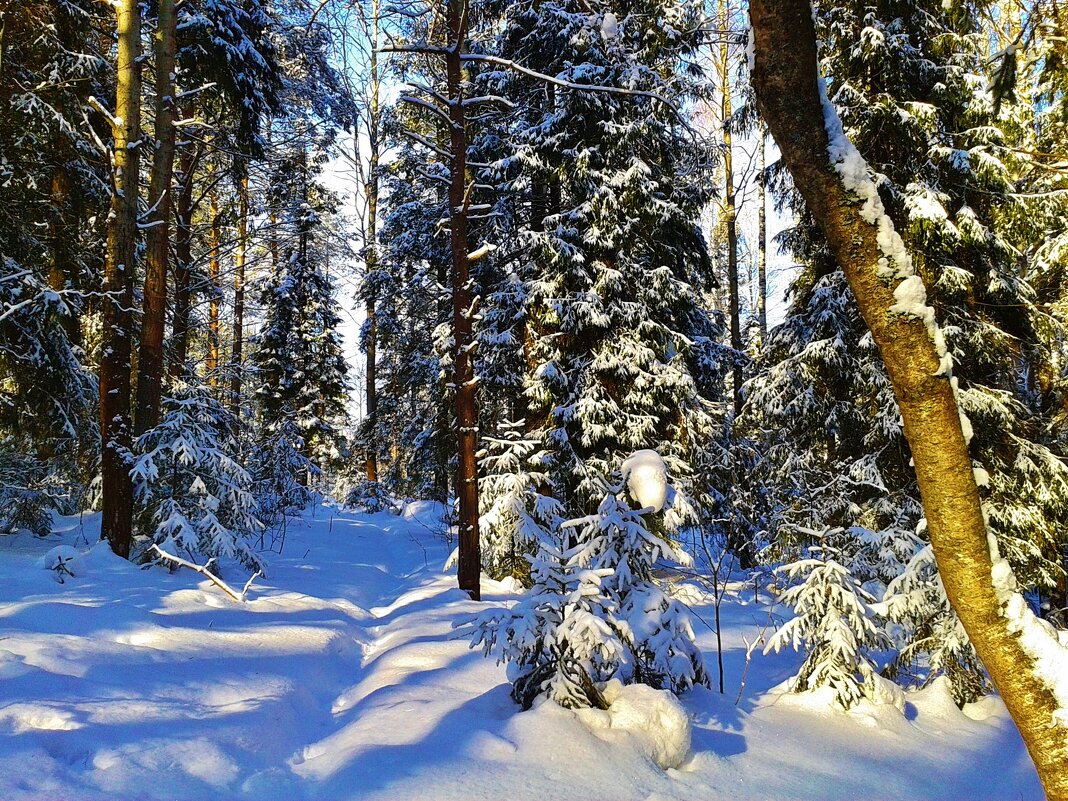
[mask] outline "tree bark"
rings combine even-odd
[[[766,307],[767,303],[767,240],[765,175],[766,165],[765,153],[766,135],[764,128],[759,126],[759,169],[757,185],[758,207],[758,239],[757,262],[758,284],[757,307],[759,336],[761,349],[766,345],[768,332]]]
[[[377,55],[379,27],[379,0],[372,0],[372,38],[370,55],[368,136],[369,144],[369,161],[365,192],[366,211],[365,234],[365,264],[368,278],[377,268],[377,213],[379,186],[378,176],[379,162],[379,94],[380,84]],[[378,482],[378,472],[376,429],[377,403],[377,336],[376,301],[373,289],[367,293],[366,304],[367,330],[365,353],[366,416],[367,446],[365,468],[367,482]]]
[[[175,266],[175,299],[172,326],[172,360],[170,372],[173,377],[180,377],[185,373],[187,361],[191,303],[191,272],[193,193],[193,178],[200,151],[195,154],[185,151],[180,159],[181,188],[176,199]]]
[[[720,66],[721,118],[723,134],[724,160],[724,220],[727,237],[727,269],[728,275],[730,335],[731,347],[737,352],[732,370],[732,389],[734,414],[739,416],[742,406],[742,365],[740,360],[743,346],[740,321],[740,298],[738,260],[736,199],[734,183],[731,120],[732,112],[729,37],[724,34],[720,47]],[[729,31],[729,9],[727,0],[720,0],[719,7],[724,32]]]
[[[447,24],[450,36],[450,45],[445,55],[449,104],[451,163],[449,195],[452,266],[455,404],[456,408],[457,460],[456,490],[459,503],[459,533],[458,584],[475,600],[480,600],[480,574],[481,570],[476,452],[478,433],[476,390],[472,356],[472,318],[474,314],[472,284],[469,272],[467,224],[466,136],[461,55],[466,33],[467,3],[450,0],[447,7]]]
[[[210,387],[217,392],[221,385],[219,371],[221,362],[220,357],[220,303],[221,297],[220,272],[221,221],[216,190],[212,189],[210,195],[209,292],[208,349],[206,360],[207,381]]]
[[[760,109],[801,194],[817,220],[848,281],[884,361],[893,386],[912,453],[932,545],[946,593],[1022,735],[1050,800],[1068,800],[1068,727],[1058,713],[1057,699],[1036,673],[1036,659],[1011,628],[992,578],[992,553],[952,384],[939,374],[939,356],[923,320],[888,311],[895,302],[894,287],[878,274],[880,251],[876,227],[861,216],[861,201],[848,191],[829,158],[829,143],[819,89],[815,34],[809,0],[751,0],[750,11],[756,47],[754,82]]]
[[[101,447],[102,537],[108,539],[114,552],[125,558],[129,557],[132,540],[132,518],[133,498],[130,471],[131,425],[130,412],[131,390],[131,358],[133,285],[137,228],[140,110],[140,70],[139,61],[141,18],[138,0],[121,0],[114,4],[118,39],[116,64],[117,74],[115,115],[112,119],[113,145],[112,155],[113,185],[107,229],[107,254],[103,286],[103,324],[99,378]]]
[[[248,179],[247,172],[241,175],[238,182],[238,200],[237,243],[235,253],[234,276],[234,315],[232,336],[230,393],[229,404],[231,412],[236,416],[240,415],[243,378],[244,315],[245,307],[245,277],[248,243],[248,218],[249,212]]]
[[[149,192],[149,202],[154,204],[148,215],[146,239],[146,268],[143,297],[143,312],[138,364],[137,399],[135,422],[138,435],[159,423],[164,365],[163,347],[167,297],[167,281],[170,253],[170,221],[172,201],[171,189],[175,150],[175,114],[173,77],[176,55],[176,23],[175,0],[159,0],[155,53],[155,135],[156,141]]]

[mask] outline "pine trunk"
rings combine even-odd
[[[176,55],[176,23],[175,0],[159,0],[155,55],[155,130],[156,144],[150,181],[149,200],[153,205],[148,215],[146,238],[146,268],[143,298],[143,313],[138,363],[137,400],[135,420],[137,434],[152,428],[159,422],[164,365],[163,349],[167,296],[167,282],[170,252],[171,187],[175,150],[175,113],[172,78]]]
[[[377,267],[377,225],[379,150],[379,91],[380,85],[377,56],[379,25],[379,0],[372,0],[372,39],[370,57],[370,99],[368,125],[369,163],[365,189],[366,203],[365,248],[366,271],[369,278]],[[377,401],[377,328],[375,295],[372,289],[367,295],[366,304],[367,330],[365,356],[366,412],[368,438],[365,467],[367,482],[378,482],[378,472],[376,431]]]
[[[827,133],[819,90],[815,32],[809,0],[751,0],[750,11],[756,46],[755,86],[760,110],[799,189],[845,274],[889,373],[913,458],[933,549],[946,593],[1022,735],[1050,801],[1068,801],[1068,726],[1053,694],[1036,673],[1036,659],[1011,629],[992,579],[992,562],[987,529],[952,386],[939,375],[939,357],[924,322],[914,317],[888,313],[895,301],[894,287],[877,275],[881,254],[875,226],[862,217],[859,199],[848,191],[829,159]]]
[[[220,322],[220,302],[221,298],[220,271],[221,220],[216,192],[213,188],[210,195],[210,213],[209,288],[208,350],[206,360],[207,384],[214,390],[218,390],[220,386],[219,368],[221,363],[220,358],[221,327]]]
[[[447,20],[451,45],[445,56],[449,104],[451,161],[449,196],[452,264],[454,359],[454,374],[457,438],[457,462],[456,491],[459,503],[459,538],[458,584],[475,600],[480,600],[480,574],[481,570],[476,452],[477,440],[476,383],[474,379],[471,347],[472,339],[473,296],[469,271],[468,253],[466,178],[466,135],[463,103],[461,53],[465,37],[466,3],[449,2]]]
[[[240,414],[242,390],[245,298],[245,273],[248,244],[248,177],[246,173],[238,180],[238,204],[237,237],[234,265],[234,314],[232,336],[230,394],[229,404],[231,412],[236,416]]]
[[[175,229],[175,298],[172,325],[172,361],[170,370],[171,376],[178,377],[184,374],[187,362],[192,290],[191,285],[192,224],[193,204],[193,175],[198,159],[197,155],[185,151],[180,159],[181,189],[176,199]]]
[[[114,4],[118,36],[116,102],[113,124],[113,186],[107,230],[107,255],[104,278],[103,324],[99,378],[101,447],[102,537],[108,539],[115,553],[128,559],[132,542],[132,517],[133,499],[129,457],[132,440],[130,412],[132,316],[130,311],[133,298],[138,201],[140,90],[139,58],[141,19],[138,0],[120,0]]]

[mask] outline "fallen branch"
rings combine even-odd
[[[248,580],[239,594],[220,578],[209,571],[206,566],[202,566],[166,552],[159,548],[157,544],[153,544],[152,549],[160,556],[182,567],[188,568],[203,575],[215,584],[236,602],[244,603],[248,592],[256,578],[263,574],[257,570]]]

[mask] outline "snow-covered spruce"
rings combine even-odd
[[[874,620],[870,603],[876,600],[858,584],[848,569],[835,559],[837,554],[825,544],[809,548],[810,556],[775,570],[791,585],[779,595],[780,601],[793,609],[795,616],[778,629],[768,641],[765,652],[778,651],[787,646],[806,652],[806,658],[791,684],[791,689],[798,692],[824,687],[831,688],[838,703],[847,710],[863,697],[870,697],[875,685],[871,677],[877,667],[869,654],[870,649],[886,642]]]
[[[136,456],[132,470],[136,498],[150,538],[166,552],[194,556],[201,562],[211,558],[234,558],[251,570],[263,569],[263,561],[254,548],[254,541],[263,530],[251,475],[238,461],[239,421],[218,401],[201,388],[181,385],[164,402],[164,415],[159,425],[139,437],[135,444]]]
[[[537,553],[529,557],[533,588],[509,610],[490,610],[469,623],[474,645],[508,663],[514,698],[527,709],[538,696],[546,696],[567,707],[605,707],[602,690],[609,678],[681,692],[697,684],[707,685],[708,679],[686,611],[654,583],[653,569],[658,559],[686,560],[677,547],[651,532],[642,513],[649,509],[633,509],[620,493],[605,495],[595,515],[564,522],[554,535],[556,542],[542,541]],[[645,477],[651,485],[667,484],[667,476]]]
[[[523,436],[521,424],[502,425],[500,437],[484,437],[484,452],[480,461],[479,497],[482,510],[480,521],[481,551],[484,570],[494,579],[510,576],[528,585],[531,578],[528,556],[536,553],[542,542],[550,542],[563,521],[561,505],[557,500],[537,491],[549,482],[547,453],[539,448],[536,440]]]

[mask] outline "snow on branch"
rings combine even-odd
[[[152,548],[159,556],[180,566],[188,568],[205,576],[235,601],[239,603],[244,603],[248,592],[256,578],[262,575],[261,571],[255,571],[245,584],[240,594],[220,578],[209,571],[206,566],[202,566],[161,550],[157,544],[153,544]]]

